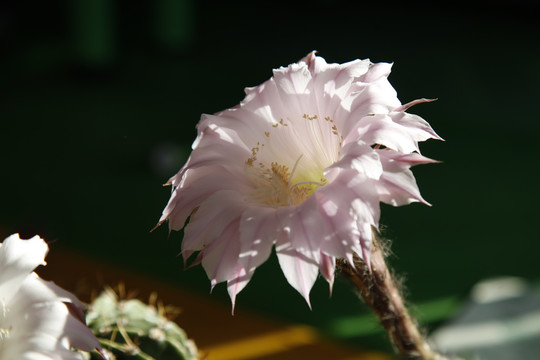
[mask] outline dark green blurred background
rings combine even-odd
[[[0,4],[1,77],[2,93],[0,102],[2,175],[0,224],[3,236],[16,231],[27,237],[37,233],[52,242],[52,248],[69,249],[206,294],[211,288],[201,267],[183,271],[179,256],[181,233],[168,234],[166,225],[150,233],[169,197],[171,189],[160,186],[184,164],[195,136],[195,125],[202,113],[212,113],[236,105],[243,97],[243,87],[260,84],[271,76],[271,69],[293,63],[315,48],[329,62],[344,62],[359,58],[395,63],[390,79],[403,103],[422,97],[438,98],[438,102],[416,106],[410,111],[423,116],[446,141],[422,143],[423,154],[444,162],[414,169],[421,191],[433,207],[416,204],[401,208],[383,206],[382,222],[395,254],[391,260],[398,273],[405,275],[410,300],[417,305],[420,318],[432,326],[444,319],[478,279],[501,275],[519,275],[536,282],[540,279],[538,220],[539,128],[539,6],[534,1],[410,2],[319,1],[298,3],[171,0],[140,2],[121,0],[75,0],[46,2],[13,1]],[[329,300],[326,283],[319,279],[312,293],[313,312],[289,285],[273,259],[258,270],[250,284],[238,297],[236,311],[254,310],[291,321],[309,322],[334,335],[370,348],[380,340],[376,327],[355,319],[365,309],[341,281]],[[210,296],[228,302],[223,284]]]

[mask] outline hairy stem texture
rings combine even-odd
[[[349,262],[340,261],[338,265],[342,274],[349,278],[355,286],[366,303],[373,309],[392,341],[400,355],[405,359],[443,360],[448,359],[432,350],[408,311],[398,288],[386,264],[379,240],[375,236],[371,254],[371,270],[364,261],[356,256],[354,268]]]

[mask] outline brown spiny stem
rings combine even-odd
[[[358,290],[366,303],[374,310],[382,325],[389,335],[397,350],[404,359],[443,360],[447,358],[433,351],[420,331],[415,321],[409,313],[393,278],[386,264],[381,244],[378,238],[374,235],[373,247],[371,253],[371,271],[364,261],[356,256],[354,260],[355,264],[354,268],[349,262],[340,261],[338,265],[342,274],[349,278]]]

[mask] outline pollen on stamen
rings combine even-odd
[[[256,159],[256,157],[251,157],[247,159],[245,163],[245,164],[249,166],[253,166],[253,164]]]
[[[305,119],[310,120],[314,120],[318,119],[318,116],[317,115],[309,116],[308,114],[304,114],[303,117]]]
[[[326,185],[326,181],[323,176],[319,181],[300,181],[292,184],[292,179],[296,170],[296,167],[301,157],[301,155],[291,172],[288,167],[277,162],[272,162],[268,168],[261,162],[259,162],[259,168],[250,170],[251,177],[255,188],[248,196],[247,200],[251,202],[275,208],[286,206],[292,206],[300,204],[313,194],[319,187]]]

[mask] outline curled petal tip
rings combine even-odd
[[[430,99],[425,98],[421,98],[421,99],[414,100],[399,107],[394,110],[395,111],[405,111],[411,107],[418,104],[423,103],[429,102],[433,102],[438,100],[438,98]]]
[[[334,282],[333,280],[329,282],[329,297],[331,297],[333,292],[333,288]]]
[[[166,220],[162,220],[158,222],[150,231],[151,232],[152,232],[162,225]]]
[[[312,307],[310,300],[309,295],[308,295],[304,297],[308,306],[311,311],[313,310]]]

